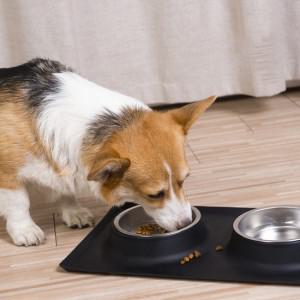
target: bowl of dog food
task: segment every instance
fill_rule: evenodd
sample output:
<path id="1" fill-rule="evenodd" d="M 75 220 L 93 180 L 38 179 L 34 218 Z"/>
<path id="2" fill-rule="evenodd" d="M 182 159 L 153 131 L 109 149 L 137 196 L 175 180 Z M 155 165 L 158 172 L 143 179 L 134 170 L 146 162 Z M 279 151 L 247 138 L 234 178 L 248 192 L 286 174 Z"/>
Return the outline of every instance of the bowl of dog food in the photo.
<path id="1" fill-rule="evenodd" d="M 170 232 L 161 227 L 149 216 L 145 212 L 142 206 L 139 205 L 128 208 L 115 217 L 113 224 L 109 242 L 112 248 L 120 249 L 123 257 L 126 257 L 127 263 L 130 259 L 134 265 L 162 264 L 172 261 L 176 261 L 181 262 L 183 258 L 189 255 L 194 257 L 198 256 L 205 242 L 206 233 L 206 229 L 203 223 L 200 211 L 196 207 L 192 207 L 192 222 L 186 226 L 178 230 Z"/>
<path id="2" fill-rule="evenodd" d="M 250 210 L 236 218 L 233 224 L 233 231 L 230 243 L 230 250 L 234 255 L 238 256 L 262 263 L 281 264 L 296 263 L 300 263 L 300 206 L 273 206 Z"/>
<path id="3" fill-rule="evenodd" d="M 169 232 L 155 223 L 155 221 L 148 215 L 146 213 L 140 204 L 139 206 L 132 207 L 120 213 L 114 220 L 114 225 L 116 229 L 126 235 L 144 238 L 163 238 L 168 236 L 177 235 L 183 232 L 188 230 L 196 224 L 201 220 L 201 213 L 197 208 L 193 207 L 192 210 L 193 219 L 191 223 L 184 227 L 175 231 Z"/>

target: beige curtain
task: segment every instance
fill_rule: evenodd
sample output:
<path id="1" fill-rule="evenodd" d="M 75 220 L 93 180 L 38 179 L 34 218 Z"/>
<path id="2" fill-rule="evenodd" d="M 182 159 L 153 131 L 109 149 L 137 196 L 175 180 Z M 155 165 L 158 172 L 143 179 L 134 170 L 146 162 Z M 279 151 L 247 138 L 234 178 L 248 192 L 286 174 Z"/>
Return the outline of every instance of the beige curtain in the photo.
<path id="1" fill-rule="evenodd" d="M 179 102 L 195 100 L 213 94 L 221 95 L 242 94 L 257 96 L 273 95 L 284 90 L 290 81 L 300 79 L 300 0 L 246 0 L 242 1 L 218 0 L 55 0 L 0 0 L 0 67 L 6 67 L 22 63 L 36 56 L 48 57 L 59 60 L 73 67 L 85 77 L 101 85 L 140 99 L 148 103 Z"/>

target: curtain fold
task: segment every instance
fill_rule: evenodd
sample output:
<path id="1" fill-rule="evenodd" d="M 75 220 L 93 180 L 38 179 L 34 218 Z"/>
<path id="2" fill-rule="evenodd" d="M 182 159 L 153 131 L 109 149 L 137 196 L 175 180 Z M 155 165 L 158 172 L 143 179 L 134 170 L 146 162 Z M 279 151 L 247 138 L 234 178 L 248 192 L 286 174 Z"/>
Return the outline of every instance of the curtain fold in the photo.
<path id="1" fill-rule="evenodd" d="M 47 57 L 61 61 L 71 66 L 88 79 L 106 87 L 140 99 L 148 103 L 170 103 L 197 100 L 213 94 L 220 95 L 244 94 L 255 96 L 268 96 L 284 91 L 289 82 L 300 80 L 300 0 L 253 0 L 249 1 L 219 0 L 149 0 L 145 1 L 139 0 L 62 0 L 58 1 L 22 0 L 0 0 L 0 67 L 7 67 L 22 63 L 36 56 Z"/>

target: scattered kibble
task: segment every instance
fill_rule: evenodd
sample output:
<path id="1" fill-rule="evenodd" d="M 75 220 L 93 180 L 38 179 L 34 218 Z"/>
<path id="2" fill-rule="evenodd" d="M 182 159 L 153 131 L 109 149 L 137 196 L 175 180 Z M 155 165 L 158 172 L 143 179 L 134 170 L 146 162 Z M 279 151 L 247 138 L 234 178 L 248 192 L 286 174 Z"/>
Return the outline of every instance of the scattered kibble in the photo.
<path id="1" fill-rule="evenodd" d="M 193 259 L 194 258 L 194 254 L 192 253 L 190 254 L 189 255 L 189 259 Z"/>
<path id="2" fill-rule="evenodd" d="M 140 226 L 136 229 L 136 233 L 139 234 L 143 235 L 148 236 L 155 234 L 160 234 L 167 233 L 167 231 L 163 228 L 161 227 L 157 224 L 145 224 Z"/>
<path id="3" fill-rule="evenodd" d="M 186 256 L 182 258 L 182 260 L 180 262 L 181 265 L 183 265 L 187 263 L 196 258 L 198 258 L 202 255 L 200 251 L 194 250 L 193 252 Z"/>
<path id="4" fill-rule="evenodd" d="M 225 248 L 221 245 L 217 245 L 215 249 L 217 252 L 225 250 L 223 249 Z"/>
<path id="5" fill-rule="evenodd" d="M 202 255 L 201 252 L 197 251 L 196 249 L 194 252 L 195 257 L 197 258 L 201 256 Z"/>

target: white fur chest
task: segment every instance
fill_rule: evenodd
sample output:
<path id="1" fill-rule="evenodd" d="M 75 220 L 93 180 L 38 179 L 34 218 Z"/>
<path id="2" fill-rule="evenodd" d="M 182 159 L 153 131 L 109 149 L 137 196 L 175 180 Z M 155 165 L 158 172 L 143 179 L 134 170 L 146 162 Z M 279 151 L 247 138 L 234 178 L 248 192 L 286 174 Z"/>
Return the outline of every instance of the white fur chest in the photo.
<path id="1" fill-rule="evenodd" d="M 57 194 L 74 195 L 78 193 L 82 190 L 88 190 L 88 185 L 85 176 L 84 172 L 69 173 L 62 175 L 56 173 L 47 163 L 40 159 L 35 158 L 30 155 L 27 160 L 26 164 L 21 168 L 18 175 L 21 180 L 34 182 L 42 186 L 45 186 L 52 189 L 56 191 Z"/>

